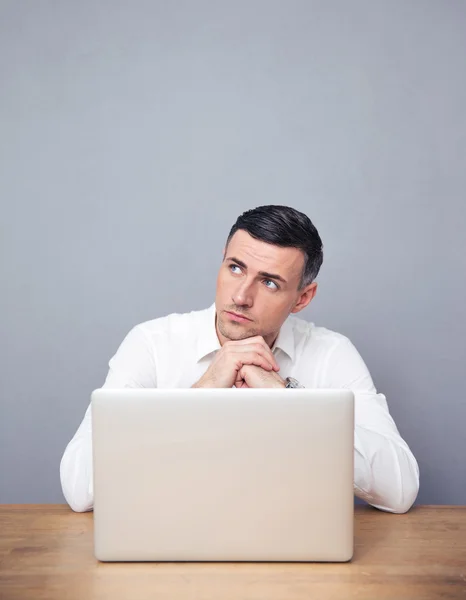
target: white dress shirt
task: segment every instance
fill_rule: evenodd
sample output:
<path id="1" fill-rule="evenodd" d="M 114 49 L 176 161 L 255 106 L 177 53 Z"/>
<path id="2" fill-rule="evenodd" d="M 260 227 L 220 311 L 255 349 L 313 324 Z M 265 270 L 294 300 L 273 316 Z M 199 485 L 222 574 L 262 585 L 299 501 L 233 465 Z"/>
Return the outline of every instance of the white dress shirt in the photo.
<path id="1" fill-rule="evenodd" d="M 355 395 L 354 493 L 378 509 L 398 513 L 406 512 L 415 501 L 419 487 L 419 471 L 417 463 L 407 444 L 401 437 L 388 409 L 385 396 L 377 392 L 365 363 L 351 341 L 343 335 L 294 316 L 289 316 L 282 326 L 272 349 L 280 368 L 279 374 L 283 379 L 288 376 L 294 377 L 307 388 L 340 388 L 351 389 Z M 109 363 L 109 370 L 103 388 L 190 388 L 207 370 L 216 352 L 221 348 L 215 329 L 215 302 L 208 309 L 181 314 L 175 313 L 137 325 L 128 334 Z M 73 510 L 79 512 L 91 510 L 93 506 L 93 481 L 91 408 L 90 403 L 82 422 L 66 448 L 60 464 L 60 476 L 64 496 Z"/>

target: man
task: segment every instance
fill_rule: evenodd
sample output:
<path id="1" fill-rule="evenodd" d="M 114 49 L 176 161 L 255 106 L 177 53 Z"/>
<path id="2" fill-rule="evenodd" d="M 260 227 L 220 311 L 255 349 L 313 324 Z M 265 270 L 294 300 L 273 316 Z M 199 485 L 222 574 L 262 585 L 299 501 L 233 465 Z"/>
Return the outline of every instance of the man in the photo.
<path id="1" fill-rule="evenodd" d="M 417 463 L 408 446 L 401 437 L 388 410 L 385 395 L 377 393 L 366 365 L 356 349 L 347 337 L 293 316 L 303 310 L 315 296 L 317 288 L 316 278 L 323 260 L 322 242 L 316 229 L 308 217 L 302 213 L 286 206 L 263 206 L 246 212 L 238 218 L 228 237 L 218 275 L 215 302 L 209 309 L 182 314 L 172 314 L 137 325 L 129 333 L 110 362 L 104 388 L 243 387 L 274 387 L 347 388 L 355 393 L 354 491 L 356 495 L 379 509 L 397 513 L 407 512 L 415 501 L 419 487 L 419 471 Z M 91 411 L 89 406 L 80 427 L 66 449 L 60 465 L 61 483 L 66 500 L 74 511 L 92 510 L 93 504 Z"/>

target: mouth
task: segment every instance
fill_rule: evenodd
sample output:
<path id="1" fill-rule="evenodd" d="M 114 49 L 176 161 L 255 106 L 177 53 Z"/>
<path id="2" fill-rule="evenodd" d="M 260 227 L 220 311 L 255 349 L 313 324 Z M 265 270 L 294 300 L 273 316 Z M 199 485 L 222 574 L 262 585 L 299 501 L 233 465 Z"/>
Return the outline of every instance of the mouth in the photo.
<path id="1" fill-rule="evenodd" d="M 227 315 L 228 315 L 230 319 L 236 322 L 249 322 L 252 320 L 239 314 L 228 311 L 225 311 Z"/>

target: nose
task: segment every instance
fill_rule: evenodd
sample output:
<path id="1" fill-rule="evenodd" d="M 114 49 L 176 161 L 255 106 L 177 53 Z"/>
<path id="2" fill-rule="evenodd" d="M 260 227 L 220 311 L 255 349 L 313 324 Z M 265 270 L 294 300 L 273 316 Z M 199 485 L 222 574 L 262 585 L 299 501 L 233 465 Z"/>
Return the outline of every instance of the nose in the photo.
<path id="1" fill-rule="evenodd" d="M 239 307 L 252 307 L 253 303 L 253 299 L 251 286 L 247 282 L 243 282 L 236 288 L 232 295 L 232 300 L 235 305 Z"/>

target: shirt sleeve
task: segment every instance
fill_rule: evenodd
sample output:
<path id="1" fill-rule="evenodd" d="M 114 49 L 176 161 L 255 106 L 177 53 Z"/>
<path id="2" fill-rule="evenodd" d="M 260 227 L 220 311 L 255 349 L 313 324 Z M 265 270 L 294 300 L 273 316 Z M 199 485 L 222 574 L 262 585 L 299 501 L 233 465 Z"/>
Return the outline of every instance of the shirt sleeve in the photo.
<path id="1" fill-rule="evenodd" d="M 354 490 L 356 495 L 378 509 L 395 513 L 405 513 L 412 507 L 419 490 L 419 470 L 417 462 L 406 442 L 402 438 L 389 411 L 385 395 L 377 392 L 367 367 L 357 350 L 348 338 L 344 338 L 331 353 L 328 368 L 330 387 L 351 389 L 355 394 L 355 409 Z"/>
<path id="2" fill-rule="evenodd" d="M 89 403 L 83 419 L 78 429 L 66 448 L 60 463 L 60 476 L 63 493 L 67 502 L 74 511 L 81 512 L 92 510 L 93 506 L 93 469 L 92 446 L 92 427 L 91 404 Z M 116 353 L 109 361 L 109 370 L 103 388 L 113 389 L 124 388 L 153 388 L 157 387 L 154 353 L 150 341 L 140 326 L 137 326 L 130 331 L 121 344 Z"/>

